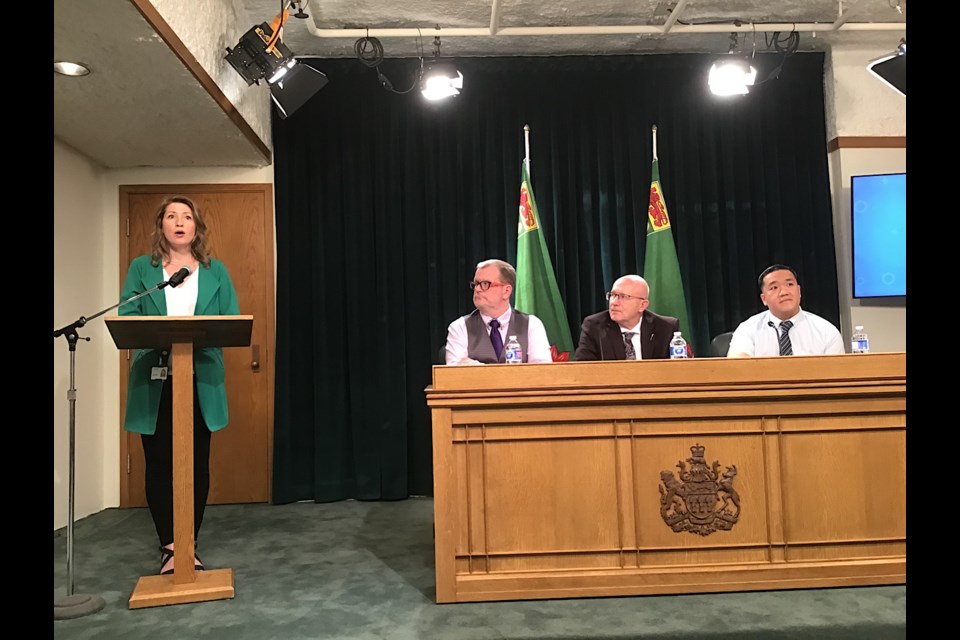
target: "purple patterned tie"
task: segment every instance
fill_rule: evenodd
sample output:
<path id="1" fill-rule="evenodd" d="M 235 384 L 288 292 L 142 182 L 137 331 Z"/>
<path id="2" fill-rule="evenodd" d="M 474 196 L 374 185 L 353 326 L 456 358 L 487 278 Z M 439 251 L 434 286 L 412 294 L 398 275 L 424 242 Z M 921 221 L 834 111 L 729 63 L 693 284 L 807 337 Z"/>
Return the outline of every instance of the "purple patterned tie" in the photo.
<path id="1" fill-rule="evenodd" d="M 491 329 L 490 334 L 490 339 L 498 361 L 500 360 L 504 346 L 499 330 L 500 324 L 496 318 L 488 322 Z"/>

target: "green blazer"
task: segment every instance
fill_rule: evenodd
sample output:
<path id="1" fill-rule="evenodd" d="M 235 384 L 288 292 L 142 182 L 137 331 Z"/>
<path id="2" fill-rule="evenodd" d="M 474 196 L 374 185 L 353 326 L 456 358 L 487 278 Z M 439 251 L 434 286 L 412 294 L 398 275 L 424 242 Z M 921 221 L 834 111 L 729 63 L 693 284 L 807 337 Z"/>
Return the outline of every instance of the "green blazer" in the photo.
<path id="1" fill-rule="evenodd" d="M 151 380 L 151 369 L 160 363 L 160 349 L 142 349 L 135 352 L 130 368 L 124 427 L 127 431 L 151 435 L 155 432 L 163 380 Z M 198 398 L 202 416 L 211 432 L 227 427 L 228 419 L 227 399 L 224 381 L 225 373 L 222 348 L 195 348 L 194 355 L 194 368 Z M 196 275 L 199 279 L 195 315 L 240 315 L 237 296 L 226 268 L 221 261 L 212 258 L 210 268 L 200 267 Z M 126 300 L 155 286 L 166 279 L 160 265 L 152 266 L 150 255 L 142 255 L 133 260 L 129 268 L 121 295 L 121 300 Z M 158 290 L 133 302 L 118 307 L 119 315 L 165 316 L 167 312 L 164 290 Z"/>

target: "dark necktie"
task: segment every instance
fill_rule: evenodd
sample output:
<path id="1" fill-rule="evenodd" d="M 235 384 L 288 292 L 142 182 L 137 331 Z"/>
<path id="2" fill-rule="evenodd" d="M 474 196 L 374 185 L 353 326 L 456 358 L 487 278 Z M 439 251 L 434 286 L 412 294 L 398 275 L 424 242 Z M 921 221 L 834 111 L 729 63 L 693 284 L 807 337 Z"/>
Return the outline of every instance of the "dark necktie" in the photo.
<path id="1" fill-rule="evenodd" d="M 625 360 L 636 360 L 636 355 L 632 341 L 633 336 L 638 334 L 635 332 L 624 332 L 622 333 L 626 355 Z"/>
<path id="2" fill-rule="evenodd" d="M 488 322 L 491 329 L 490 334 L 490 339 L 498 361 L 500 360 L 503 350 L 503 344 L 502 337 L 499 331 L 500 323 L 496 318 Z"/>
<path id="3" fill-rule="evenodd" d="M 793 325 L 792 321 L 784 321 L 780 323 L 781 331 L 779 337 L 779 351 L 781 356 L 789 356 L 793 355 L 792 345 L 788 333 Z"/>

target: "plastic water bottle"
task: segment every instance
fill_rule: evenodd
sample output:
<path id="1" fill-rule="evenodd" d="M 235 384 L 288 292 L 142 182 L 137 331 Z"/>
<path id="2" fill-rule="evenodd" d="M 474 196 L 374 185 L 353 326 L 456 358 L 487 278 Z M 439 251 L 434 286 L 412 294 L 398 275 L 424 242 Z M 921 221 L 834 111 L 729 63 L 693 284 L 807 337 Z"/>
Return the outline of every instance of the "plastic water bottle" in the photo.
<path id="1" fill-rule="evenodd" d="M 507 364 L 521 364 L 523 361 L 523 355 L 521 346 L 517 340 L 516 336 L 510 336 L 505 346 L 505 360 Z"/>
<path id="2" fill-rule="evenodd" d="M 680 331 L 675 331 L 670 344 L 670 359 L 685 359 L 688 357 L 687 350 L 687 343 L 683 338 Z"/>
<path id="3" fill-rule="evenodd" d="M 851 353 L 857 354 L 860 353 L 869 353 L 869 339 L 867 334 L 864 330 L 863 326 L 858 325 L 855 328 L 851 338 Z"/>

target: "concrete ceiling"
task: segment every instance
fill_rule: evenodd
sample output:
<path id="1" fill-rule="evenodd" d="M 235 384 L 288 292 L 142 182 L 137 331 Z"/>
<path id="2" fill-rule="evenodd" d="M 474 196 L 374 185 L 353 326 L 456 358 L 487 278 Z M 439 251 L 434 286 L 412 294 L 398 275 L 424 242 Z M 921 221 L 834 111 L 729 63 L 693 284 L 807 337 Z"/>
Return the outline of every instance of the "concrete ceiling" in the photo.
<path id="1" fill-rule="evenodd" d="M 308 18 L 294 18 L 295 6 L 283 31 L 283 42 L 299 57 L 354 58 L 354 42 L 367 34 L 380 40 L 386 57 L 432 56 L 434 36 L 440 34 L 443 57 L 534 55 L 596 55 L 683 52 L 728 52 L 733 31 L 740 32 L 741 47 L 766 51 L 765 37 L 772 32 L 800 32 L 799 51 L 824 51 L 837 44 L 893 49 L 906 32 L 906 0 L 582 0 L 311 0 L 301 3 Z M 145 166 L 263 166 L 271 162 L 268 134 L 258 134 L 235 109 L 238 93 L 223 85 L 235 84 L 232 69 L 222 59 L 223 43 L 232 47 L 249 27 L 274 20 L 281 0 L 152 0 L 166 17 L 162 19 L 149 0 L 54 0 L 54 60 L 83 61 L 95 70 L 85 78 L 54 77 L 54 137 L 108 168 Z M 209 42 L 213 48 L 207 57 L 185 42 Z M 168 24 L 188 25 L 189 34 L 177 34 Z M 217 13 L 232 16 L 232 21 L 204 19 Z M 196 60 L 213 60 L 201 66 Z"/>

